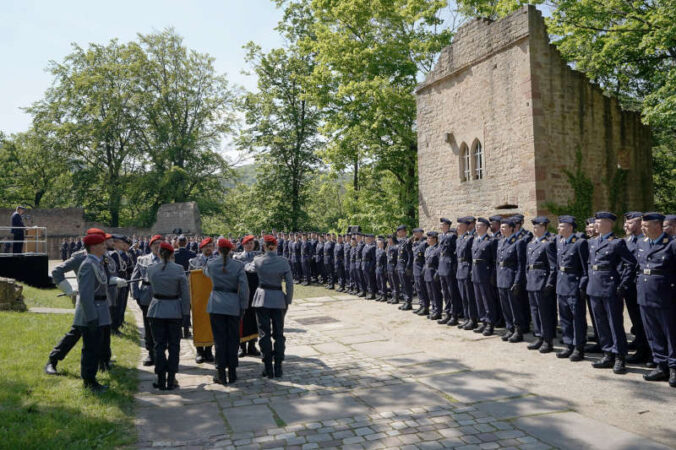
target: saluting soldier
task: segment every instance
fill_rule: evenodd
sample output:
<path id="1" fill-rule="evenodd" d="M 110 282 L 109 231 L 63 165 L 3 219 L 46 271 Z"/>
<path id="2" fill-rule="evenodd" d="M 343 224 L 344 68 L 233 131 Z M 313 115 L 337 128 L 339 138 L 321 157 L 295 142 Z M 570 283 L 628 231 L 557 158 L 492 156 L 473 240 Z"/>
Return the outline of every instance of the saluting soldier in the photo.
<path id="1" fill-rule="evenodd" d="M 401 310 L 412 310 L 413 287 L 412 270 L 413 261 L 412 240 L 407 237 L 407 229 L 406 225 L 401 225 L 397 228 L 398 250 L 396 270 L 399 283 L 399 292 L 403 299 L 403 304 L 398 308 Z"/>
<path id="2" fill-rule="evenodd" d="M 213 286 L 207 306 L 216 348 L 216 367 L 217 371 L 213 378 L 214 382 L 221 384 L 234 383 L 237 379 L 236 369 L 238 365 L 238 349 L 240 342 L 240 321 L 246 313 L 250 302 L 249 287 L 244 262 L 233 259 L 231 252 L 235 246 L 229 239 L 218 239 L 219 257 L 209 261 L 204 272 L 212 281 Z M 254 235 L 248 235 L 243 239 L 244 247 L 244 253 L 251 253 L 254 243 Z M 252 264 L 253 257 L 249 258 L 250 255 L 244 255 L 244 259 L 248 264 Z M 255 273 L 255 266 L 250 270 Z"/>
<path id="3" fill-rule="evenodd" d="M 558 217 L 557 260 L 557 277 L 556 292 L 558 301 L 560 321 L 562 332 L 562 341 L 567 348 L 557 353 L 557 358 L 568 358 L 572 361 L 580 361 L 584 359 L 585 344 L 587 339 L 586 304 L 582 296 L 585 292 L 588 278 L 587 268 L 589 253 L 587 240 L 581 238 L 574 233 L 576 226 L 575 217 L 568 215 Z"/>
<path id="4" fill-rule="evenodd" d="M 150 285 L 152 294 L 147 314 L 148 319 L 151 325 L 154 342 L 154 355 L 156 380 L 153 386 L 161 390 L 172 390 L 179 386 L 175 378 L 179 365 L 181 330 L 183 318 L 188 312 L 190 307 L 190 297 L 187 279 L 183 267 L 171 261 L 174 251 L 173 246 L 167 242 L 160 242 L 158 253 L 159 262 L 147 267 L 147 278 Z"/>
<path id="5" fill-rule="evenodd" d="M 282 365 L 285 355 L 284 321 L 285 315 L 293 299 L 293 281 L 288 262 L 276 254 L 277 242 L 273 236 L 264 236 L 264 254 L 254 258 L 254 264 L 259 277 L 259 284 L 254 297 L 253 306 L 256 310 L 256 314 L 259 332 L 260 345 L 263 356 L 264 370 L 262 375 L 269 378 L 283 376 Z M 285 291 L 282 290 L 282 281 L 285 285 Z"/>
<path id="6" fill-rule="evenodd" d="M 556 244 L 547 229 L 550 220 L 542 215 L 532 220 L 534 237 L 529 243 L 526 250 L 527 255 L 526 270 L 526 289 L 528 293 L 532 319 L 534 324 L 534 330 L 538 335 L 538 339 L 528 346 L 528 350 L 537 350 L 541 353 L 550 353 L 553 349 L 553 341 L 557 321 L 555 292 L 557 268 L 556 249 Z"/>
<path id="7" fill-rule="evenodd" d="M 478 316 L 482 324 L 472 331 L 479 333 L 487 332 L 487 335 L 491 335 L 498 320 L 497 300 L 494 296 L 494 292 L 491 286 L 491 279 L 494 275 L 496 264 L 496 259 L 497 241 L 491 238 L 488 233 L 489 223 L 487 219 L 480 217 L 476 219 L 476 235 L 473 242 L 472 249 L 472 271 L 471 275 L 477 307 Z"/>
<path id="8" fill-rule="evenodd" d="M 457 326 L 465 330 L 475 330 L 478 326 L 479 314 L 475 297 L 474 289 L 471 277 L 472 271 L 472 251 L 474 236 L 472 227 L 475 222 L 475 218 L 471 216 L 467 216 L 456 219 L 458 223 L 457 228 L 458 238 L 456 244 L 457 269 L 456 277 L 462 301 L 465 320 Z"/>
<path id="9" fill-rule="evenodd" d="M 443 312 L 443 316 L 438 321 L 439 324 L 446 324 L 450 326 L 457 325 L 460 316 L 464 315 L 462 308 L 462 301 L 458 287 L 458 283 L 456 278 L 457 266 L 457 257 L 456 253 L 457 237 L 450 229 L 452 222 L 449 218 L 440 218 L 441 228 L 441 234 L 438 238 L 439 242 L 439 252 L 438 275 L 444 303 Z"/>
<path id="10" fill-rule="evenodd" d="M 155 364 L 154 355 L 154 342 L 150 322 L 147 315 L 149 306 L 152 299 L 152 289 L 148 277 L 148 270 L 151 266 L 160 263 L 159 253 L 160 243 L 163 242 L 163 237 L 159 234 L 153 236 L 150 240 L 147 247 L 151 253 L 139 257 L 132 274 L 132 280 L 141 280 L 133 282 L 131 288 L 132 296 L 137 302 L 142 312 L 144 327 L 144 339 L 145 347 L 148 352 L 147 356 L 143 362 L 143 366 L 152 366 Z"/>
<path id="11" fill-rule="evenodd" d="M 523 333 L 526 326 L 526 318 L 523 314 L 523 308 L 521 304 L 521 293 L 524 289 L 526 256 L 526 241 L 518 237 L 513 219 L 502 218 L 500 232 L 503 237 L 499 241 L 497 248 L 497 255 L 496 266 L 497 274 L 496 278 L 506 331 L 502 337 L 502 341 L 508 341 L 512 343 L 521 342 L 523 338 Z M 484 331 L 484 335 L 492 334 L 493 329 L 489 328 Z"/>
<path id="12" fill-rule="evenodd" d="M 443 302 L 440 280 L 438 273 L 438 269 L 440 261 L 441 249 L 438 243 L 438 233 L 430 230 L 427 234 L 427 246 L 425 249 L 425 261 L 423 271 L 424 282 L 431 306 L 431 311 L 429 317 L 430 320 L 440 320 Z"/>
<path id="13" fill-rule="evenodd" d="M 430 297 L 427 292 L 424 276 L 425 256 L 425 252 L 428 245 L 426 240 L 423 235 L 424 231 L 422 228 L 413 228 L 413 241 L 411 246 L 413 259 L 412 268 L 413 278 L 415 289 L 418 294 L 419 305 L 418 309 L 414 311 L 415 314 L 423 316 L 430 316 Z"/>
<path id="14" fill-rule="evenodd" d="M 676 388 L 676 301 L 676 239 L 663 231 L 662 224 L 665 218 L 662 214 L 652 212 L 642 215 L 642 230 L 645 237 L 638 242 L 638 275 L 637 284 L 638 300 L 656 368 L 643 376 L 646 381 L 668 381 L 670 386 Z"/>
<path id="15" fill-rule="evenodd" d="M 383 302 L 387 301 L 389 294 L 387 284 L 387 251 L 385 245 L 385 237 L 381 235 L 377 235 L 377 246 L 375 254 L 376 265 L 375 272 L 377 291 L 378 291 L 376 301 Z"/>

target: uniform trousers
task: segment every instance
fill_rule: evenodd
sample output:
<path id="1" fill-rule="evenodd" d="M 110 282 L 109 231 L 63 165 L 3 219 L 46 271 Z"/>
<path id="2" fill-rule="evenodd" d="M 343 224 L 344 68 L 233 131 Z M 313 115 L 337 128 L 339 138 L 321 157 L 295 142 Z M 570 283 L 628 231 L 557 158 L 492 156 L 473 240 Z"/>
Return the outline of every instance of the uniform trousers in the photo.
<path id="1" fill-rule="evenodd" d="M 345 274 L 344 265 L 342 264 L 335 264 L 334 269 L 335 267 L 335 282 L 341 287 L 339 288 L 344 288 L 345 286 Z"/>
<path id="2" fill-rule="evenodd" d="M 387 284 L 387 275 L 383 268 L 377 268 L 375 273 L 377 289 L 377 293 L 382 296 L 386 296 L 389 294 Z"/>
<path id="3" fill-rule="evenodd" d="M 562 340 L 565 345 L 572 345 L 579 349 L 583 349 L 586 342 L 587 335 L 586 308 L 586 302 L 577 295 L 558 295 L 559 314 L 562 333 Z"/>
<path id="4" fill-rule="evenodd" d="M 82 336 L 82 327 L 75 326 L 71 326 L 70 330 L 66 333 L 57 345 L 52 350 L 49 355 L 49 359 L 59 361 L 63 360 L 69 352 L 75 345 Z"/>
<path id="5" fill-rule="evenodd" d="M 630 332 L 635 336 L 635 341 L 636 349 L 640 352 L 646 352 L 650 351 L 644 326 L 640 308 L 637 302 L 637 295 L 636 286 L 631 286 L 624 296 L 624 300 L 632 325 Z"/>
<path id="6" fill-rule="evenodd" d="M 109 363 L 112 355 L 111 348 L 111 325 L 100 326 L 101 332 L 101 349 L 99 355 L 99 361 L 102 363 Z"/>
<path id="7" fill-rule="evenodd" d="M 640 305 L 641 315 L 643 319 L 648 341 L 653 354 L 653 362 L 665 371 L 667 367 L 676 370 L 676 306 L 672 301 L 671 305 L 664 308 L 656 308 L 648 306 Z"/>
<path id="8" fill-rule="evenodd" d="M 412 301 L 413 293 L 413 282 L 411 279 L 411 273 L 403 269 L 397 268 L 397 277 L 399 281 L 400 287 L 400 291 L 399 291 L 402 296 L 404 301 L 409 303 Z"/>
<path id="9" fill-rule="evenodd" d="M 522 332 L 525 328 L 525 320 L 523 316 L 523 308 L 520 302 L 520 296 L 517 296 L 512 293 L 510 288 L 498 288 L 499 296 L 502 309 L 502 314 L 505 321 L 505 328 L 513 332 L 515 326 L 518 326 Z"/>
<path id="10" fill-rule="evenodd" d="M 153 338 L 151 322 L 147 316 L 149 305 L 139 305 L 142 311 L 143 322 L 144 326 L 144 338 L 145 348 L 154 359 L 154 342 Z"/>
<path id="11" fill-rule="evenodd" d="M 397 298 L 399 294 L 400 290 L 399 289 L 398 279 L 396 271 L 394 269 L 390 269 L 388 268 L 387 272 L 388 282 L 389 280 L 390 291 L 393 298 Z"/>
<path id="12" fill-rule="evenodd" d="M 473 284 L 470 279 L 458 279 L 457 282 L 463 306 L 464 316 L 467 320 L 477 321 L 479 317 L 476 303 L 474 297 L 474 289 Z"/>
<path id="13" fill-rule="evenodd" d="M 543 289 L 538 291 L 528 291 L 529 300 L 534 328 L 534 333 L 538 333 L 541 338 L 546 341 L 551 341 L 554 337 L 556 322 L 556 306 L 555 299 L 550 295 L 546 295 Z"/>
<path id="14" fill-rule="evenodd" d="M 303 277 L 302 266 L 300 262 L 296 260 L 292 262 L 292 264 L 294 275 L 294 279 L 297 281 L 302 281 Z"/>
<path id="15" fill-rule="evenodd" d="M 428 294 L 426 283 L 424 279 L 424 275 L 421 273 L 413 275 L 415 288 L 418 294 L 418 302 L 421 307 L 428 308 L 430 307 L 430 301 L 431 295 Z"/>
<path id="16" fill-rule="evenodd" d="M 306 259 L 301 261 L 302 279 L 304 281 L 310 283 L 312 278 L 311 263 L 308 259 Z"/>
<path id="17" fill-rule="evenodd" d="M 493 325 L 497 324 L 498 321 L 497 300 L 494 295 L 493 287 L 487 282 L 485 283 L 473 283 L 476 302 L 479 320 L 487 323 Z"/>
<path id="18" fill-rule="evenodd" d="M 216 368 L 222 369 L 238 367 L 238 352 L 240 341 L 240 317 L 231 315 L 210 313 L 210 321 L 214 339 Z"/>
<path id="19" fill-rule="evenodd" d="M 112 322 L 111 326 L 113 330 L 119 330 L 124 320 L 128 299 L 129 287 L 119 288 L 116 305 L 117 306 L 111 307 L 111 314 Z"/>
<path id="20" fill-rule="evenodd" d="M 261 307 L 255 308 L 259 334 L 259 345 L 263 357 L 263 361 L 267 363 L 271 362 L 274 356 L 275 361 L 280 362 L 284 360 L 285 348 L 284 323 L 285 315 L 288 309 L 278 309 Z"/>
<path id="21" fill-rule="evenodd" d="M 325 279 L 324 281 L 326 284 L 333 285 L 335 284 L 335 279 L 334 264 L 332 260 L 328 261 L 324 259 L 323 268 L 324 266 Z"/>
<path id="22" fill-rule="evenodd" d="M 375 295 L 378 291 L 376 281 L 376 276 L 374 268 L 362 268 L 362 275 L 365 281 L 365 289 L 370 293 Z"/>
<path id="23" fill-rule="evenodd" d="M 455 278 L 451 273 L 447 275 L 439 275 L 440 287 L 444 301 L 443 312 L 449 316 L 454 316 L 458 317 L 463 315 L 463 306 L 458 287 L 458 284 Z"/>
<path id="24" fill-rule="evenodd" d="M 102 345 L 102 338 L 101 327 L 96 326 L 94 327 L 78 327 L 78 328 L 83 340 L 81 355 L 81 376 L 83 380 L 91 382 L 95 381 L 99 363 L 100 356 L 100 352 Z"/>
<path id="25" fill-rule="evenodd" d="M 609 352 L 623 356 L 627 354 L 627 341 L 623 323 L 623 303 L 615 294 L 607 297 L 590 296 L 591 305 L 597 328 L 599 344 L 604 352 Z"/>
<path id="26" fill-rule="evenodd" d="M 150 318 L 151 327 L 154 340 L 155 368 L 155 373 L 160 374 L 167 372 L 173 373 L 177 373 L 179 366 L 180 346 L 182 319 L 170 319 Z"/>
<path id="27" fill-rule="evenodd" d="M 425 284 L 426 292 L 428 293 L 431 305 L 431 309 L 433 314 L 441 314 L 443 306 L 443 297 L 441 289 L 441 283 L 438 276 L 437 279 L 430 281 L 426 281 Z"/>
<path id="28" fill-rule="evenodd" d="M 23 242 L 15 242 L 13 243 L 12 244 L 12 253 L 17 254 L 22 253 L 23 247 Z M 13 237 L 12 240 L 17 241 L 23 241 L 24 239 L 24 232 L 22 231 L 18 233 L 12 233 Z"/>

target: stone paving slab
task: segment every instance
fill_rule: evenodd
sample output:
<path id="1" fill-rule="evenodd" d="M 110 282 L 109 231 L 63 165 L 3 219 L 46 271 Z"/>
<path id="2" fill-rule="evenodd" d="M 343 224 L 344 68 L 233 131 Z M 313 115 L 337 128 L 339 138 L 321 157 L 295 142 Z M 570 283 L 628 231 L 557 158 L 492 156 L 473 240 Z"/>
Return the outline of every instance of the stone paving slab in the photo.
<path id="1" fill-rule="evenodd" d="M 354 334 L 338 337 L 335 339 L 339 342 L 343 344 L 350 344 L 365 343 L 379 341 L 384 341 L 388 340 L 387 336 L 380 334 L 370 333 L 372 334 Z"/>
<path id="2" fill-rule="evenodd" d="M 150 408 L 141 408 L 137 410 L 137 426 L 141 441 L 160 441 L 164 440 L 181 441 L 191 440 L 198 436 L 206 436 L 222 434 L 228 431 L 220 417 L 220 412 L 216 402 L 191 405 L 182 405 L 178 406 L 168 405 L 160 405 Z"/>
<path id="3" fill-rule="evenodd" d="M 371 411 L 368 406 L 354 399 L 351 395 L 342 394 L 327 396 L 318 396 L 310 395 L 296 399 L 291 402 L 285 399 L 275 399 L 270 402 L 271 407 L 286 424 L 290 424 L 306 422 L 313 422 L 367 414 Z"/>
<path id="4" fill-rule="evenodd" d="M 408 382 L 407 383 L 377 387 L 355 391 L 354 395 L 361 399 L 366 404 L 377 410 L 389 411 L 409 408 L 442 405 L 446 405 L 449 403 L 447 399 L 437 391 L 435 391 L 418 383 Z"/>
<path id="5" fill-rule="evenodd" d="M 277 424 L 274 418 L 272 410 L 266 405 L 255 405 L 251 406 L 244 406 L 233 408 L 227 408 L 223 410 L 223 414 L 233 432 L 237 433 L 239 432 L 254 431 L 260 429 L 275 428 Z"/>
<path id="6" fill-rule="evenodd" d="M 518 419 L 513 423 L 519 428 L 549 444 L 563 450 L 596 449 L 611 449 L 618 450 L 622 449 L 661 450 L 668 449 L 668 447 L 604 423 L 583 416 L 575 412 L 566 412 L 549 415 L 543 415 Z"/>
<path id="7" fill-rule="evenodd" d="M 332 342 L 334 343 L 330 343 L 314 345 L 313 348 L 320 353 L 325 354 L 340 353 L 344 353 L 352 349 L 342 344 L 337 342 Z"/>
<path id="8" fill-rule="evenodd" d="M 386 357 L 390 357 L 393 355 L 400 355 L 416 353 L 416 349 L 408 346 L 404 346 L 390 341 L 388 342 L 369 343 L 353 344 L 352 348 L 359 352 L 375 358 Z"/>
<path id="9" fill-rule="evenodd" d="M 387 363 L 397 367 L 397 373 L 402 376 L 411 377 L 427 376 L 440 373 L 449 373 L 467 370 L 469 369 L 467 366 L 453 359 L 441 359 L 425 353 L 413 353 L 415 354 L 403 355 L 382 359 Z"/>
<path id="10" fill-rule="evenodd" d="M 486 413 L 489 415 L 498 419 L 509 419 L 526 416 L 546 414 L 565 411 L 570 409 L 570 405 L 561 399 L 547 399 L 537 396 L 527 396 L 523 397 L 493 402 L 487 402 L 476 405 L 477 409 Z"/>
<path id="11" fill-rule="evenodd" d="M 314 356 L 318 354 L 317 350 L 315 350 L 312 346 L 308 345 L 298 345 L 287 349 L 286 357 L 288 358 L 290 356 L 303 357 Z"/>
<path id="12" fill-rule="evenodd" d="M 65 308 L 58 308 L 36 307 L 31 307 L 28 311 L 32 313 L 43 314 L 69 314 L 71 315 L 75 313 L 75 309 Z"/>
<path id="13" fill-rule="evenodd" d="M 509 385 L 502 381 L 495 378 L 490 378 L 491 374 L 472 372 L 468 371 L 459 373 L 436 375 L 420 379 L 421 382 L 441 391 L 460 402 L 471 403 L 489 400 L 526 395 L 529 392 Z"/>

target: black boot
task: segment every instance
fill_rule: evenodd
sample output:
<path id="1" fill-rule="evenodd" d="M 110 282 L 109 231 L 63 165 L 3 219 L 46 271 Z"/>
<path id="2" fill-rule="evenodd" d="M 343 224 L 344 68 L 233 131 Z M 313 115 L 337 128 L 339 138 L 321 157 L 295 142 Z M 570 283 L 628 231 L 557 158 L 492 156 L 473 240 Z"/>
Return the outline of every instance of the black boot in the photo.
<path id="1" fill-rule="evenodd" d="M 189 327 L 184 327 L 183 332 L 183 337 L 187 339 L 188 338 L 192 337 L 192 335 L 190 331 Z"/>
<path id="2" fill-rule="evenodd" d="M 556 353 L 557 358 L 561 358 L 561 359 L 565 358 L 569 358 L 573 352 L 574 348 L 572 345 L 568 345 L 566 348 Z"/>
<path id="3" fill-rule="evenodd" d="M 210 362 L 214 362 L 214 357 L 212 351 L 212 347 L 210 346 L 204 348 L 204 357 L 205 361 Z"/>
<path id="4" fill-rule="evenodd" d="M 240 344 L 238 352 L 238 358 L 242 358 L 246 356 L 246 344 Z"/>
<path id="5" fill-rule="evenodd" d="M 143 361 L 143 366 L 154 366 L 154 360 L 150 353 L 149 353 L 145 359 Z"/>
<path id="6" fill-rule="evenodd" d="M 424 307 L 422 307 L 414 313 L 420 316 L 425 316 L 429 315 L 429 309 Z"/>
<path id="7" fill-rule="evenodd" d="M 648 373 L 643 375 L 644 380 L 649 381 L 666 381 L 670 379 L 670 373 L 665 369 L 658 367 Z M 673 368 L 671 372 L 673 375 Z"/>
<path id="8" fill-rule="evenodd" d="M 595 368 L 611 368 L 613 367 L 615 362 L 615 358 L 614 354 L 609 352 L 605 352 L 603 358 L 591 364 Z"/>
<path id="9" fill-rule="evenodd" d="M 237 381 L 237 379 L 236 368 L 232 367 L 228 367 L 228 383 L 231 384 Z"/>
<path id="10" fill-rule="evenodd" d="M 575 362 L 582 361 L 584 358 L 584 350 L 581 348 L 575 348 L 569 358 L 571 362 Z"/>
<path id="11" fill-rule="evenodd" d="M 260 352 L 256 349 L 255 341 L 249 341 L 247 344 L 247 354 L 251 356 L 260 356 Z"/>
<path id="12" fill-rule="evenodd" d="M 550 353 L 553 349 L 553 345 L 551 341 L 551 340 L 547 341 L 543 341 L 543 342 L 539 349 L 539 352 L 543 354 Z"/>
<path id="13" fill-rule="evenodd" d="M 458 317 L 454 315 L 453 314 L 447 323 L 448 326 L 457 326 L 459 323 Z"/>
<path id="14" fill-rule="evenodd" d="M 44 370 L 45 374 L 50 375 L 58 375 L 58 373 L 56 369 L 58 361 L 58 360 L 49 359 L 48 363 L 45 365 Z"/>
<path id="15" fill-rule="evenodd" d="M 542 338 L 538 338 L 536 341 L 528 345 L 527 348 L 529 350 L 537 350 L 543 345 L 543 341 L 544 342 Z"/>
<path id="16" fill-rule="evenodd" d="M 515 343 L 522 342 L 523 340 L 523 333 L 520 328 L 521 327 L 515 326 L 515 331 L 509 339 L 510 344 L 511 343 Z"/>
<path id="17" fill-rule="evenodd" d="M 485 328 L 482 334 L 484 336 L 492 336 L 494 333 L 494 328 L 492 324 L 488 324 Z"/>
<path id="18" fill-rule="evenodd" d="M 261 376 L 263 377 L 272 378 L 274 377 L 274 374 L 272 362 L 264 362 L 264 369 Z"/>
<path id="19" fill-rule="evenodd" d="M 505 342 L 509 341 L 509 340 L 514 332 L 515 331 L 511 330 L 507 329 L 501 337 L 501 340 Z"/>
<path id="20" fill-rule="evenodd" d="M 423 311 L 424 308 L 421 304 L 417 309 L 413 311 L 414 314 L 421 315 L 420 313 Z"/>
<path id="21" fill-rule="evenodd" d="M 167 388 L 166 375 L 163 371 L 162 373 L 157 373 L 155 382 L 153 382 L 153 387 L 160 390 L 166 390 Z"/>
<path id="22" fill-rule="evenodd" d="M 106 386 L 99 384 L 97 380 L 93 379 L 95 380 L 84 380 L 84 387 L 90 391 L 95 394 L 101 394 L 107 391 L 108 390 L 108 386 Z"/>
<path id="23" fill-rule="evenodd" d="M 214 384 L 215 383 L 225 385 L 227 384 L 227 380 L 224 368 L 217 368 L 217 372 L 213 377 Z"/>
<path id="24" fill-rule="evenodd" d="M 173 372 L 168 372 L 167 381 L 167 390 L 173 390 L 179 387 L 179 385 L 175 377 L 176 374 Z"/>
<path id="25" fill-rule="evenodd" d="M 410 301 L 407 301 L 399 308 L 404 311 L 408 311 L 412 310 L 412 306 Z"/>
<path id="26" fill-rule="evenodd" d="M 676 388 L 676 368 L 670 368 L 670 374 L 668 382 L 670 387 L 675 388 Z"/>
<path id="27" fill-rule="evenodd" d="M 447 324 L 451 317 L 449 315 L 445 314 L 443 314 L 443 316 L 436 322 L 439 324 Z"/>
<path id="28" fill-rule="evenodd" d="M 473 332 L 480 334 L 486 329 L 486 323 L 484 322 L 482 322 L 478 327 L 473 330 Z"/>
<path id="29" fill-rule="evenodd" d="M 471 320 L 467 319 L 457 325 L 457 328 L 461 329 L 465 329 L 464 327 L 468 325 L 471 322 L 469 321 Z"/>
<path id="30" fill-rule="evenodd" d="M 627 357 L 626 359 L 626 363 L 633 364 L 638 364 L 645 363 L 649 361 L 650 361 L 650 351 L 638 350 L 633 354 Z"/>
<path id="31" fill-rule="evenodd" d="M 623 355 L 616 355 L 615 358 L 615 362 L 613 368 L 613 372 L 616 374 L 624 374 L 628 371 L 626 369 L 625 356 Z"/>
<path id="32" fill-rule="evenodd" d="M 429 318 L 431 320 L 437 320 L 441 319 L 441 314 L 438 312 L 435 313 L 430 315 Z"/>
<path id="33" fill-rule="evenodd" d="M 469 320 L 462 328 L 464 330 L 473 330 L 477 328 L 478 327 L 478 323 L 477 322 L 473 320 Z"/>
<path id="34" fill-rule="evenodd" d="M 279 378 L 283 376 L 282 363 L 282 361 L 275 361 L 274 368 L 274 376 L 275 378 Z"/>

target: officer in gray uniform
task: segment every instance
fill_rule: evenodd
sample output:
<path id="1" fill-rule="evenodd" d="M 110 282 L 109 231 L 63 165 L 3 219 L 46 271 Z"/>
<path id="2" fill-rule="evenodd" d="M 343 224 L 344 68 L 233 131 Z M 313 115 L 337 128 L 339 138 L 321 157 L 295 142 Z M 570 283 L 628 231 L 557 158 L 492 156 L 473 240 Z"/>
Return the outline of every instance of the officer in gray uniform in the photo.
<path id="1" fill-rule="evenodd" d="M 184 316 L 189 312 L 190 304 L 190 297 L 187 279 L 183 267 L 171 261 L 174 251 L 173 246 L 166 242 L 161 242 L 159 250 L 160 262 L 149 266 L 147 270 L 147 275 L 152 291 L 151 301 L 148 307 L 147 317 L 151 324 L 154 341 L 154 353 L 156 380 L 153 386 L 161 390 L 173 390 L 178 386 L 175 377 L 179 367 L 181 329 Z"/>
<path id="2" fill-rule="evenodd" d="M 249 286 L 243 261 L 234 260 L 230 253 L 234 247 L 231 241 L 227 239 L 219 239 L 218 244 L 220 257 L 212 259 L 207 265 L 205 273 L 212 281 L 213 286 L 207 307 L 207 311 L 210 315 L 210 320 L 216 347 L 216 366 L 217 372 L 213 378 L 214 382 L 221 384 L 234 383 L 237 379 L 236 369 L 238 365 L 238 349 L 240 341 L 240 320 L 244 315 L 249 305 Z M 286 261 L 282 256 L 276 256 Z"/>
<path id="3" fill-rule="evenodd" d="M 255 293 L 252 305 L 256 309 L 256 313 L 259 332 L 259 343 L 263 356 L 264 370 L 262 375 L 269 378 L 282 376 L 282 363 L 285 351 L 284 322 L 284 317 L 293 298 L 293 280 L 288 262 L 276 254 L 277 242 L 273 236 L 264 236 L 265 253 L 255 258 L 254 264 L 259 277 L 259 286 Z M 285 291 L 282 290 L 282 282 L 285 282 Z"/>
<path id="4" fill-rule="evenodd" d="M 154 235 L 149 242 L 150 253 L 138 258 L 132 274 L 132 280 L 142 280 L 133 282 L 131 288 L 132 296 L 137 302 L 142 311 L 144 326 L 144 337 L 145 347 L 148 352 L 147 356 L 143 362 L 143 366 L 150 366 L 154 365 L 154 342 L 150 323 L 147 315 L 149 306 L 152 299 L 152 289 L 148 277 L 148 269 L 161 261 L 158 255 L 160 244 L 163 240 L 162 235 Z"/>

